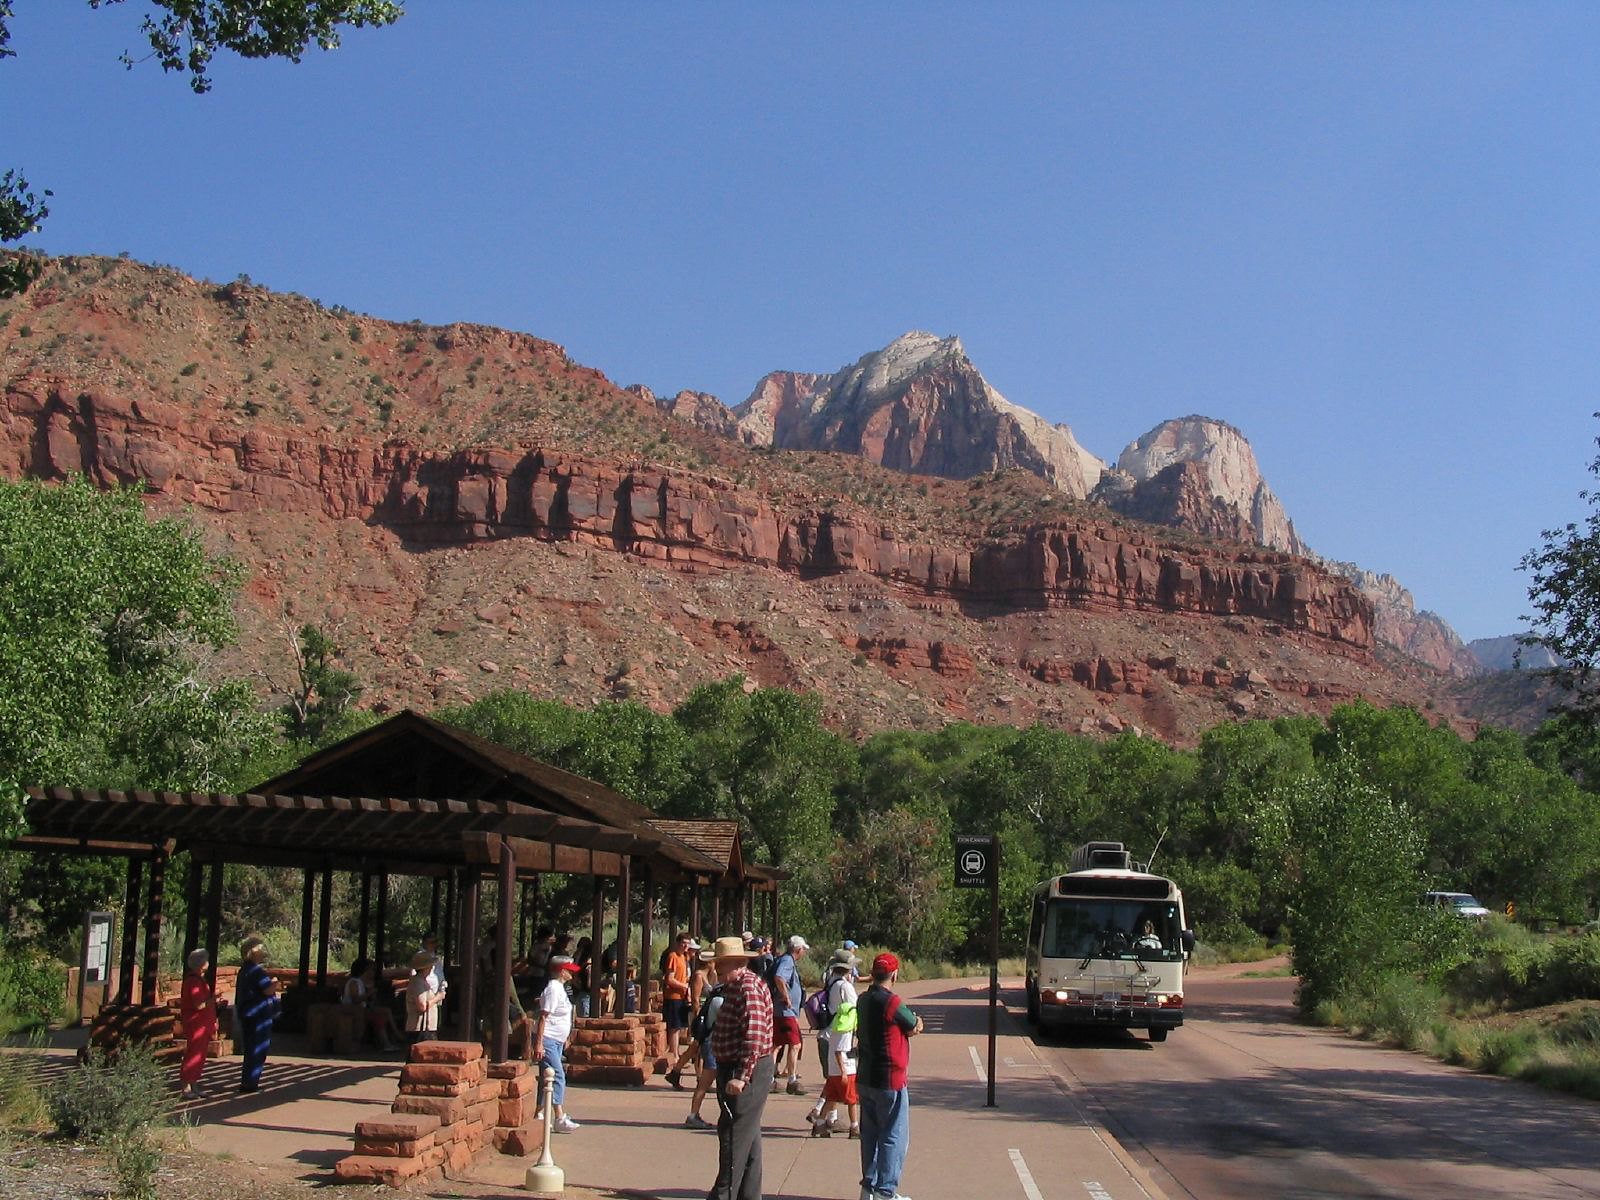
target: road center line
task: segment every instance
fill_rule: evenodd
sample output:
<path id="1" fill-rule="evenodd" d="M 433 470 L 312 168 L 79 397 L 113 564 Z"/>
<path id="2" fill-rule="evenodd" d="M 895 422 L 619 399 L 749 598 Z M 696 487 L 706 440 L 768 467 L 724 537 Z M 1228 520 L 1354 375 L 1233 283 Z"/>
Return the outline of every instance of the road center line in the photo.
<path id="1" fill-rule="evenodd" d="M 1020 1150 L 1014 1148 L 1008 1150 L 1009 1157 L 1020 1182 L 1027 1200 L 1044 1200 L 1026 1163 Z"/>
<path id="2" fill-rule="evenodd" d="M 969 1054 L 977 1076 L 978 1082 L 987 1084 L 988 1080 L 985 1070 L 976 1047 L 969 1044 Z"/>

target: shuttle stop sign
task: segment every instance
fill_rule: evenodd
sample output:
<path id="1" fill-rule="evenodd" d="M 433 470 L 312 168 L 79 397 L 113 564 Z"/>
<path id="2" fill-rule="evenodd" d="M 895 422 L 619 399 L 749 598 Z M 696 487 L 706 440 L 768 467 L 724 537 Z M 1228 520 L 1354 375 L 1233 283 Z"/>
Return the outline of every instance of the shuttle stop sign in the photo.
<path id="1" fill-rule="evenodd" d="M 959 888 L 990 888 L 995 882 L 995 838 L 985 835 L 955 835 L 955 886 Z"/>

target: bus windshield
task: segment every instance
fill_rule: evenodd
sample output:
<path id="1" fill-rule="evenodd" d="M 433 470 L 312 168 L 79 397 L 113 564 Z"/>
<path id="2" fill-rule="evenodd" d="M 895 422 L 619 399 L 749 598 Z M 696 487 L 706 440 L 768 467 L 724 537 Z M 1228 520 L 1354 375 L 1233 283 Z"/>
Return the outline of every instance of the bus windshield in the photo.
<path id="1" fill-rule="evenodd" d="M 1049 958 L 1084 958 L 1154 961 L 1183 961 L 1178 906 L 1175 902 L 1105 898 L 1060 898 L 1049 901 L 1040 953 Z"/>

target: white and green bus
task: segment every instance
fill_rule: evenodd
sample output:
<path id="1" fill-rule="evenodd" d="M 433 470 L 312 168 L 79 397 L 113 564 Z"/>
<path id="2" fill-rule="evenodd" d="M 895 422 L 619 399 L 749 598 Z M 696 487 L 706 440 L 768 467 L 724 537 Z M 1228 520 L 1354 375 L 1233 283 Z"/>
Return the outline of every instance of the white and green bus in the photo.
<path id="1" fill-rule="evenodd" d="M 1181 892 L 1171 880 L 1135 868 L 1130 855 L 1119 842 L 1091 842 L 1075 851 L 1067 873 L 1044 881 L 1034 888 L 1026 957 L 1027 1019 L 1044 1029 L 1109 1027 L 1147 1030 L 1150 1041 L 1159 1042 L 1182 1023 L 1184 1012 L 1184 965 L 1194 945 L 1194 934 L 1187 929 Z"/>

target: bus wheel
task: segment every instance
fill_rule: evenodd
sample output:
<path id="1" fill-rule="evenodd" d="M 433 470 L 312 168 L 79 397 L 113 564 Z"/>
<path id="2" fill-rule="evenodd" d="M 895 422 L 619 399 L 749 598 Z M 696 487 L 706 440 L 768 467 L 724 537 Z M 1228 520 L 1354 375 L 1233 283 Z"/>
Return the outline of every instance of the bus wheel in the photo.
<path id="1" fill-rule="evenodd" d="M 1027 1005 L 1026 1012 L 1028 1023 L 1036 1025 L 1040 1022 L 1040 1004 L 1037 992 L 1031 985 L 1027 987 Z"/>
<path id="2" fill-rule="evenodd" d="M 1148 1037 L 1151 1042 L 1163 1042 L 1166 1040 L 1169 1030 L 1165 1028 L 1150 1028 L 1148 1031 Z"/>

